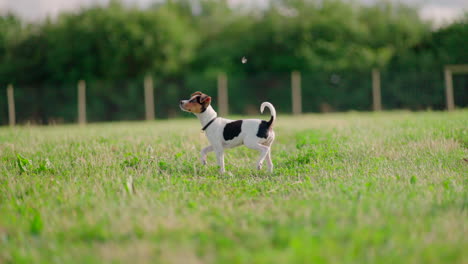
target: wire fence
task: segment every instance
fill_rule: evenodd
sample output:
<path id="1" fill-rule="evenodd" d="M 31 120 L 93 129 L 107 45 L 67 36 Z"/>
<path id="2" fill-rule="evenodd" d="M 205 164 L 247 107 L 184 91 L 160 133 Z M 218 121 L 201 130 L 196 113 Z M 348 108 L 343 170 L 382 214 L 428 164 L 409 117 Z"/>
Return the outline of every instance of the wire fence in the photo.
<path id="1" fill-rule="evenodd" d="M 188 98 L 194 91 L 201 91 L 212 96 L 215 109 L 219 108 L 218 103 L 218 94 L 223 92 L 219 86 L 219 76 L 192 73 L 180 78 L 168 78 L 160 79 L 151 75 L 154 88 L 153 98 L 145 98 L 145 78 L 133 80 L 104 80 L 86 81 L 86 121 L 91 122 L 152 119 L 145 106 L 153 99 L 154 105 L 154 116 L 159 119 L 181 116 L 177 101 Z M 299 72 L 300 113 L 347 111 L 353 110 L 362 111 L 372 111 L 375 107 L 375 81 L 371 71 L 338 71 L 332 72 L 323 71 L 319 72 Z M 447 108 L 447 89 L 443 71 L 438 72 L 408 71 L 401 72 L 382 69 L 380 72 L 379 87 L 380 98 L 383 110 L 401 109 L 416 110 L 442 110 Z M 15 122 L 21 124 L 26 123 L 41 124 L 70 123 L 78 121 L 78 99 L 77 82 L 59 85 L 47 84 L 32 86 L 15 85 L 14 90 L 14 102 Z M 292 73 L 266 73 L 251 74 L 226 74 L 226 90 L 229 114 L 258 114 L 258 108 L 261 102 L 268 101 L 274 104 L 279 113 L 293 113 Z M 468 106 L 468 74 L 452 74 L 453 100 L 456 107 L 463 108 Z M 2 87 L 0 101 L 0 125 L 7 125 L 11 120 L 11 110 L 8 105 L 6 87 Z"/>

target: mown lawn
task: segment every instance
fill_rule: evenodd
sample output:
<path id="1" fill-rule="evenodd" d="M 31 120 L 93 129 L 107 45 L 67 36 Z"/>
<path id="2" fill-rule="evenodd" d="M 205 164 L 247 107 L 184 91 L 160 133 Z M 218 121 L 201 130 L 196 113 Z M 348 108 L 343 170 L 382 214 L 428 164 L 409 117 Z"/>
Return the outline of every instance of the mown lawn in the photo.
<path id="1" fill-rule="evenodd" d="M 207 168 L 199 164 L 199 150 L 208 143 L 195 118 L 168 121 L 92 124 L 85 127 L 74 126 L 0 128 L 0 263 L 287 263 L 468 263 L 468 110 L 450 113 L 435 112 L 421 113 L 398 112 L 309 115 L 298 117 L 279 116 L 276 126 L 277 139 L 272 150 L 276 170 L 272 175 L 254 169 L 258 153 L 244 147 L 228 150 L 226 156 L 226 168 L 230 173 L 219 175 L 213 154 L 209 154 Z"/>

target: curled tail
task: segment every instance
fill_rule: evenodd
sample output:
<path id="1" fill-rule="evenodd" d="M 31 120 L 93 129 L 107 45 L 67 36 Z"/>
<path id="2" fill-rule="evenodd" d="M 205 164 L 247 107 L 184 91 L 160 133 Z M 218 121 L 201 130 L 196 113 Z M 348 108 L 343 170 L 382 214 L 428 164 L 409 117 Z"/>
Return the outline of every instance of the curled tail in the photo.
<path id="1" fill-rule="evenodd" d="M 263 112 L 265 107 L 266 107 L 270 110 L 271 116 L 270 120 L 266 123 L 268 123 L 268 127 L 271 127 L 273 124 L 276 118 L 276 111 L 274 107 L 271 103 L 267 102 L 263 102 L 261 105 L 260 110 L 262 114 Z"/>

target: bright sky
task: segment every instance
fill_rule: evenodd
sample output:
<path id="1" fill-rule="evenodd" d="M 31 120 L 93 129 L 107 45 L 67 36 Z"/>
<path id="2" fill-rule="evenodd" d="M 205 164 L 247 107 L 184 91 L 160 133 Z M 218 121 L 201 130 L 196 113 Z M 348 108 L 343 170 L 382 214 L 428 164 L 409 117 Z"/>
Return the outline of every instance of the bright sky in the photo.
<path id="1" fill-rule="evenodd" d="M 71 11 L 79 9 L 80 7 L 98 4 L 106 4 L 110 0 L 0 0 L 0 15 L 11 11 L 30 21 L 41 19 L 47 16 L 54 16 L 63 11 Z M 443 24 L 451 21 L 462 15 L 464 12 L 468 11 L 468 0 L 390 0 L 394 2 L 401 2 L 419 6 L 421 7 L 420 14 L 423 19 L 431 20 L 437 25 Z M 148 6 L 149 4 L 162 0 L 121 0 L 125 3 L 142 7 Z M 227 0 L 234 4 L 245 3 L 263 5 L 267 0 Z M 364 3 L 372 3 L 379 0 L 358 0 Z"/>

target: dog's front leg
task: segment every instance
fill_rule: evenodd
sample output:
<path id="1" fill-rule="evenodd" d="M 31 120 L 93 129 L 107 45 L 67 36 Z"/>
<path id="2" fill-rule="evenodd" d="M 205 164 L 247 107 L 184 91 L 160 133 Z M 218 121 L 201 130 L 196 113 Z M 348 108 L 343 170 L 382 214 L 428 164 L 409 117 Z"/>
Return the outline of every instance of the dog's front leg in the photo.
<path id="1" fill-rule="evenodd" d="M 224 152 L 222 148 L 220 149 L 216 149 L 215 151 L 217 159 L 218 164 L 220 168 L 220 172 L 221 174 L 225 173 L 224 156 Z"/>
<path id="2" fill-rule="evenodd" d="M 213 151 L 213 148 L 210 144 L 210 146 L 203 148 L 201 152 L 201 161 L 203 165 L 206 165 L 206 161 L 207 155 L 209 152 Z"/>

